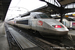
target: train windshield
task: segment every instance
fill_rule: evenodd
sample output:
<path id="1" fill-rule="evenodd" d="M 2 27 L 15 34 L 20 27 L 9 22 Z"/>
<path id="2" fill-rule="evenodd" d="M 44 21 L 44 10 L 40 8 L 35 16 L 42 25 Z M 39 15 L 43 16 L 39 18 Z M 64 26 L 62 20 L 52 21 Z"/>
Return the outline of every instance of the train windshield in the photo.
<path id="1" fill-rule="evenodd" d="M 38 15 L 42 18 L 50 18 L 45 14 L 40 14 Z"/>

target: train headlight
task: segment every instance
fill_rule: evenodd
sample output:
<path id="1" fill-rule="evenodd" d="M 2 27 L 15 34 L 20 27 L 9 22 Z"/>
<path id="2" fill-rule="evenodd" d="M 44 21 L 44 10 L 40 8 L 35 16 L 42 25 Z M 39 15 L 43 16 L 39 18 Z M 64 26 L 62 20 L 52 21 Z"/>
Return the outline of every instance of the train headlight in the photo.
<path id="1" fill-rule="evenodd" d="M 63 28 L 63 26 L 61 25 L 53 25 L 54 28 Z"/>

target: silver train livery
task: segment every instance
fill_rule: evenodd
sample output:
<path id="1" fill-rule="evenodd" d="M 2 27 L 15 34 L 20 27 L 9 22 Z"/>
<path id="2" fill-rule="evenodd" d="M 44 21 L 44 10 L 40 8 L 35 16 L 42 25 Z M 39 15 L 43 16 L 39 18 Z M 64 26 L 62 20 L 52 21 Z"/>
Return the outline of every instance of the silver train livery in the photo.
<path id="1" fill-rule="evenodd" d="M 43 36 L 47 36 L 47 37 L 51 35 L 67 35 L 68 34 L 68 30 L 63 24 L 58 21 L 56 21 L 56 20 L 49 17 L 44 13 L 40 12 L 31 12 L 30 15 L 23 17 L 19 19 L 18 18 L 10 21 L 8 23 L 21 27 L 26 29 L 30 29 L 40 32 L 41 35 Z"/>

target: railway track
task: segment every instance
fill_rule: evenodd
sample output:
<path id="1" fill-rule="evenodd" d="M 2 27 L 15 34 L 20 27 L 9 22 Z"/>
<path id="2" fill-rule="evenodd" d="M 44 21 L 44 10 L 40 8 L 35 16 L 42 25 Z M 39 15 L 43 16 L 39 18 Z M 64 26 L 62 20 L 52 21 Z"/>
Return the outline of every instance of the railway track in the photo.
<path id="1" fill-rule="evenodd" d="M 48 38 L 40 37 L 42 36 L 38 34 L 37 36 L 35 33 L 40 33 L 38 32 L 32 32 L 32 31 L 21 28 L 15 26 L 13 27 L 14 26 L 10 26 L 17 31 L 26 38 L 33 42 L 34 43 L 38 46 L 45 50 L 53 50 L 57 49 L 62 50 L 68 50 L 66 49 L 70 50 L 74 50 L 74 45 L 71 45 L 74 44 L 73 41 L 67 38 L 53 39 L 55 38 Z M 64 41 L 67 41 L 69 42 L 68 43 L 66 42 L 64 44 Z M 69 43 L 71 44 L 67 44 Z"/>

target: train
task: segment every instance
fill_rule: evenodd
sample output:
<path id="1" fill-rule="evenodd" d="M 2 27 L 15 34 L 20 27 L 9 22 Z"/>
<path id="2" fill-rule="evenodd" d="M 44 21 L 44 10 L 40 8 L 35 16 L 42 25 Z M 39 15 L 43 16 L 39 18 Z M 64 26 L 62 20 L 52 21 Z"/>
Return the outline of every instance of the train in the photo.
<path id="1" fill-rule="evenodd" d="M 29 29 L 40 32 L 41 35 L 45 37 L 49 37 L 51 35 L 57 35 L 58 36 L 63 35 L 67 35 L 69 30 L 68 30 L 66 26 L 65 26 L 61 23 L 59 21 L 55 21 L 57 20 L 51 18 L 44 13 L 40 12 L 31 12 L 30 15 L 28 15 L 24 17 L 21 17 L 19 20 L 18 18 L 13 20 L 8 21 L 9 24 L 18 26 L 19 27 L 26 28 L 24 29 Z"/>

